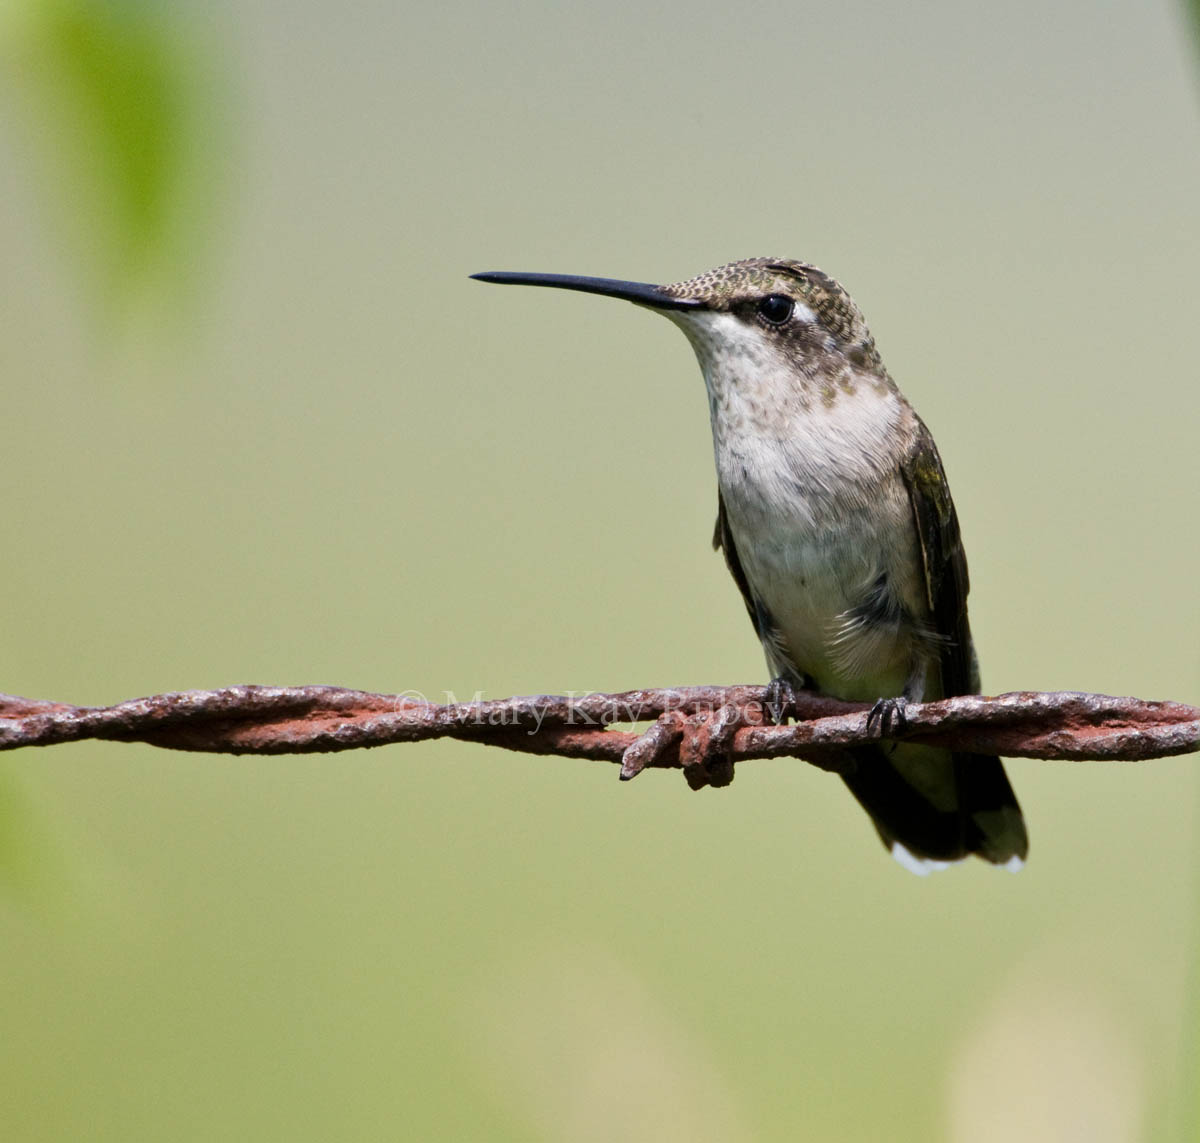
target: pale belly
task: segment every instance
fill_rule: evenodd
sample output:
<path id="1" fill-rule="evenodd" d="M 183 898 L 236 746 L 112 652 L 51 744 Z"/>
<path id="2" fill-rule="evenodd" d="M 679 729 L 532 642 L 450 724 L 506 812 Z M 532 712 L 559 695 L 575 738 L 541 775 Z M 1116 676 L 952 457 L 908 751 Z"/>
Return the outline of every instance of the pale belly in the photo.
<path id="1" fill-rule="evenodd" d="M 848 513 L 833 527 L 818 528 L 796 519 L 777 520 L 755 529 L 754 543 L 732 513 L 729 521 L 747 582 L 779 631 L 779 644 L 763 643 L 771 673 L 807 676 L 823 693 L 852 700 L 867 701 L 904 693 L 927 650 L 914 635 L 912 616 L 922 618 L 925 610 L 919 556 L 905 500 L 893 510 L 875 508 L 873 526 L 864 523 L 865 512 Z M 865 605 L 882 581 L 902 618 L 889 624 Z"/>

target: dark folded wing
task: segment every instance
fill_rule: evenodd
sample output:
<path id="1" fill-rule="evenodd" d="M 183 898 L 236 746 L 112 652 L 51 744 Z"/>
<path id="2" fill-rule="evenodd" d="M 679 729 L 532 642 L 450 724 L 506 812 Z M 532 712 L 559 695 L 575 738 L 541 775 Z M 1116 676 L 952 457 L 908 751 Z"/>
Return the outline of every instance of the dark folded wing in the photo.
<path id="1" fill-rule="evenodd" d="M 728 525 L 728 521 L 723 499 L 719 492 L 718 497 L 718 509 L 713 538 L 713 548 L 723 550 L 726 564 L 741 593 L 755 631 L 761 640 L 766 638 L 762 625 L 765 617 L 763 611 L 750 588 L 743 569 Z"/>
<path id="2" fill-rule="evenodd" d="M 902 466 L 902 474 L 909 496 L 920 545 L 928 603 L 934 628 L 939 636 L 943 697 L 976 692 L 978 688 L 966 603 L 969 585 L 967 566 L 957 517 L 939 454 L 931 435 L 918 418 L 918 432 L 913 446 Z"/>

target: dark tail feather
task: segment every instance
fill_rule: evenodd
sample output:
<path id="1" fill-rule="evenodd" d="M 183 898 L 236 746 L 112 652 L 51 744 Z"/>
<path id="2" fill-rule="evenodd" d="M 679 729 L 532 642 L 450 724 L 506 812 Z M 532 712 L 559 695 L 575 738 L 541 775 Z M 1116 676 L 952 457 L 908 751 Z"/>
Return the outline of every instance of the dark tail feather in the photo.
<path id="1" fill-rule="evenodd" d="M 1013 868 L 1018 868 L 1028 855 L 1028 838 L 1023 815 L 1000 759 L 994 756 L 971 754 L 954 754 L 961 803 L 968 815 L 971 851 L 990 863 L 1004 865 L 1013 863 Z"/>
<path id="2" fill-rule="evenodd" d="M 885 845 L 900 862 L 917 873 L 976 854 L 991 863 L 1019 868 L 1029 847 L 1022 814 L 999 758 L 984 755 L 956 754 L 934 748 L 902 744 L 882 747 L 858 747 L 849 751 L 856 764 L 852 772 L 842 775 L 848 787 L 872 819 Z"/>

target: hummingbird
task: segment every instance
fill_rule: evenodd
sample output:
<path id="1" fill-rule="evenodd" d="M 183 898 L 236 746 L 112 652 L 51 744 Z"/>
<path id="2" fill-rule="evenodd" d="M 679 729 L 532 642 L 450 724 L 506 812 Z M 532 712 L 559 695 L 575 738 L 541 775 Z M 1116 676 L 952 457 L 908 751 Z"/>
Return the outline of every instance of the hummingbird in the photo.
<path id="1" fill-rule="evenodd" d="M 471 276 L 485 282 L 561 288 L 623 299 L 658 312 L 681 328 L 698 358 L 707 393 L 718 487 L 714 548 L 720 549 L 741 593 L 779 696 L 805 689 L 844 700 L 870 702 L 882 736 L 877 743 L 850 748 L 842 777 L 897 862 L 921 875 L 974 855 L 998 866 L 1019 870 L 1029 848 L 1023 816 L 999 758 L 888 739 L 885 732 L 904 724 L 904 704 L 980 692 L 979 671 L 967 615 L 968 573 L 957 516 L 935 440 L 887 372 L 859 308 L 840 284 L 812 264 L 780 257 L 735 261 L 679 283 L 660 285 L 560 274 L 489 271 Z"/>

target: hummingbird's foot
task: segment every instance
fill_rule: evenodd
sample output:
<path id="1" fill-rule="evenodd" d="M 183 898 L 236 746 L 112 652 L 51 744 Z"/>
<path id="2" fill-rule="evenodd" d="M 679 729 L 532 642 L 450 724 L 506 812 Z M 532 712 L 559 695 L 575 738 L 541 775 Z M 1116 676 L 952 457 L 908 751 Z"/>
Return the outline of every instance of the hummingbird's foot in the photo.
<path id="1" fill-rule="evenodd" d="M 788 676 L 781 675 L 771 680 L 766 689 L 765 713 L 770 725 L 787 726 L 788 720 L 795 717 L 797 695 L 800 690 L 811 689 L 807 678 L 801 680 L 799 686 Z"/>
<path id="2" fill-rule="evenodd" d="M 902 696 L 879 698 L 867 715 L 867 731 L 878 728 L 879 737 L 887 737 L 894 731 L 903 731 L 908 725 L 906 712 L 907 699 Z"/>
<path id="3" fill-rule="evenodd" d="M 687 719 L 680 746 L 679 754 L 686 781 L 691 789 L 698 790 L 706 786 L 721 787 L 728 786 L 734 778 L 734 765 L 731 753 L 734 734 L 746 724 L 742 711 L 737 706 L 725 705 L 711 713 L 697 713 Z"/>

